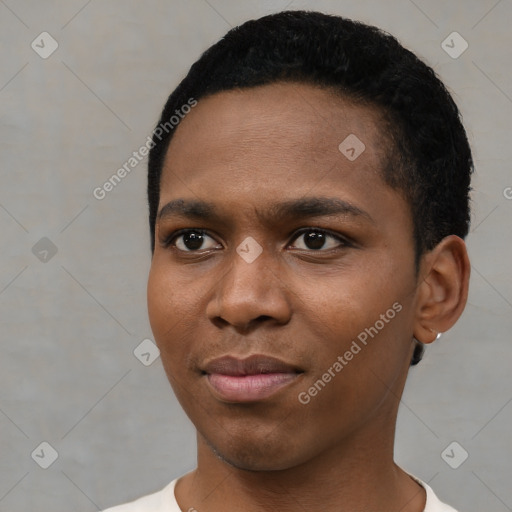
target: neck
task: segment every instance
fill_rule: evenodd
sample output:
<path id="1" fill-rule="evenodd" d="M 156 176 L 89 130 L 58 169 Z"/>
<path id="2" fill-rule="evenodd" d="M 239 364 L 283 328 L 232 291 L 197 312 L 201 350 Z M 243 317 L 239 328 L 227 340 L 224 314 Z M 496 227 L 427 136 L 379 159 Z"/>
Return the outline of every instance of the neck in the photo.
<path id="1" fill-rule="evenodd" d="M 251 471 L 234 467 L 217 456 L 202 437 L 198 435 L 198 466 L 196 470 L 182 478 L 176 486 L 176 495 L 183 510 L 196 509 L 200 512 L 231 511 L 261 512 L 271 510 L 290 512 L 301 508 L 313 512 L 331 510 L 342 512 L 352 512 L 356 510 L 368 510 L 412 512 L 422 512 L 425 505 L 425 491 L 394 463 L 393 456 L 394 422 L 388 419 L 384 424 L 393 426 L 386 428 L 380 423 L 362 429 L 328 451 L 288 469 L 272 471 Z"/>

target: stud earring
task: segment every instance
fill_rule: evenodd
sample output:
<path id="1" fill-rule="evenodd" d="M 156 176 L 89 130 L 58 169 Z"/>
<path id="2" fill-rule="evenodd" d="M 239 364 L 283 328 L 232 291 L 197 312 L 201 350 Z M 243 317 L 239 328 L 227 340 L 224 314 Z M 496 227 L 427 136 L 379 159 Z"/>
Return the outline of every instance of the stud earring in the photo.
<path id="1" fill-rule="evenodd" d="M 436 335 L 435 340 L 437 340 L 441 337 L 442 333 L 440 332 L 438 332 L 432 329 L 430 329 L 432 333 L 433 332 Z"/>

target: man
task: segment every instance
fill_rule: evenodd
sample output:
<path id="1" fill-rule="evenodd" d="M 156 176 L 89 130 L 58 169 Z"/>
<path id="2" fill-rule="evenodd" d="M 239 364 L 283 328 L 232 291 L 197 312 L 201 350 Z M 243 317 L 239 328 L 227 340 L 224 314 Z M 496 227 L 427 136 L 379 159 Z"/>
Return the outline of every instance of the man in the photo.
<path id="1" fill-rule="evenodd" d="M 470 267 L 464 241 L 469 225 L 468 195 L 472 168 L 471 153 L 456 105 L 434 72 L 390 36 L 371 26 L 315 12 L 289 11 L 253 20 L 234 29 L 203 54 L 168 100 L 154 133 L 149 161 L 148 190 L 153 257 L 148 284 L 148 314 L 167 376 L 181 404 L 198 431 L 198 468 L 154 494 L 109 510 L 113 512 L 231 511 L 443 512 L 455 510 L 439 501 L 430 487 L 397 467 L 392 458 L 398 406 L 410 365 L 419 362 L 424 347 L 454 325 L 466 305 Z"/>

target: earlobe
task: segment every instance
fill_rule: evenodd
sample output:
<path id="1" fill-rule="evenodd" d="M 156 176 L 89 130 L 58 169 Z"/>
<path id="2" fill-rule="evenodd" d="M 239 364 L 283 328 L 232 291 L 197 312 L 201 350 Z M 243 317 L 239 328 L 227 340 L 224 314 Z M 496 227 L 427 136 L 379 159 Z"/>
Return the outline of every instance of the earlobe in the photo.
<path id="1" fill-rule="evenodd" d="M 417 292 L 416 315 L 414 327 L 414 337 L 423 343 L 430 343 L 438 339 L 439 335 L 452 327 L 461 315 L 466 305 L 469 285 L 470 265 L 465 243 L 461 238 L 455 235 L 446 237 L 433 249 L 423 257 L 420 272 L 423 277 L 419 283 Z"/>

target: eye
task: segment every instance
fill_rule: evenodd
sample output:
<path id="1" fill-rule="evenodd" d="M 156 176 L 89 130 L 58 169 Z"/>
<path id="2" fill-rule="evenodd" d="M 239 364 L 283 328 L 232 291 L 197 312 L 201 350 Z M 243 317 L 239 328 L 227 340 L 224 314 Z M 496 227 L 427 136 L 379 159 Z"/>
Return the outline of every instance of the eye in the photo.
<path id="1" fill-rule="evenodd" d="M 202 250 L 212 249 L 219 245 L 216 241 L 203 230 L 193 229 L 183 230 L 176 232 L 164 242 L 164 247 L 174 246 L 178 249 L 185 252 L 192 252 Z"/>
<path id="2" fill-rule="evenodd" d="M 319 228 L 307 228 L 300 231 L 294 239 L 294 241 L 303 239 L 297 248 L 299 249 L 314 250 L 316 251 L 321 250 L 327 250 L 343 246 L 349 246 L 350 244 L 343 237 L 335 235 Z"/>

